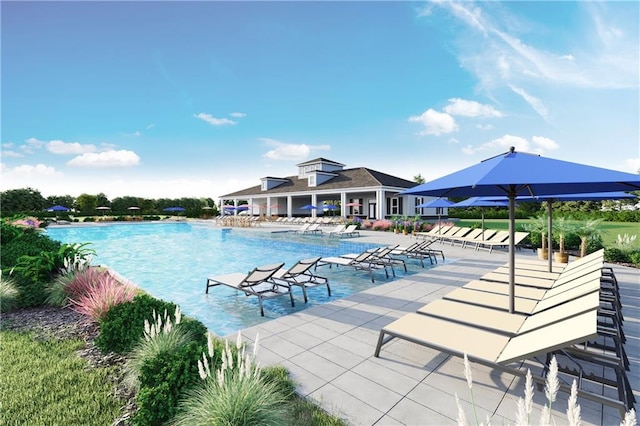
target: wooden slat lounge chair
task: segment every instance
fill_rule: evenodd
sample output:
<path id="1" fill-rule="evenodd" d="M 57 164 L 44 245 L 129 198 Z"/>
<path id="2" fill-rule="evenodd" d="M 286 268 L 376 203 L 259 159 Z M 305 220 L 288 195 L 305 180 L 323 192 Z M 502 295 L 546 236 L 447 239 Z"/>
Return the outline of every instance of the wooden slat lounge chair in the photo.
<path id="1" fill-rule="evenodd" d="M 314 274 L 310 270 L 314 267 L 320 259 L 320 257 L 316 257 L 316 258 L 304 259 L 297 262 L 289 268 L 280 268 L 273 276 L 273 280 L 282 280 L 289 284 L 302 288 L 305 304 L 308 300 L 307 293 L 307 288 L 321 285 L 325 285 L 329 296 L 331 296 L 331 291 L 328 279 Z"/>
<path id="2" fill-rule="evenodd" d="M 339 224 L 335 226 L 335 228 L 327 232 L 328 236 L 330 236 L 339 235 L 346 227 L 347 226 L 343 224 Z"/>
<path id="3" fill-rule="evenodd" d="M 435 225 L 432 229 L 426 232 L 419 232 L 415 233 L 416 238 L 431 239 L 439 239 L 441 235 L 442 235 L 446 232 L 452 228 L 452 225 L 447 225 L 443 226 Z"/>
<path id="4" fill-rule="evenodd" d="M 483 231 L 482 229 L 478 228 L 477 229 L 473 229 L 471 230 L 463 236 L 458 236 L 454 238 L 451 239 L 451 244 L 452 246 L 458 244 L 463 248 L 467 240 L 474 240 L 478 238 L 479 238 Z"/>
<path id="5" fill-rule="evenodd" d="M 210 287 L 221 285 L 227 286 L 243 292 L 248 296 L 258 296 L 261 316 L 264 316 L 263 300 L 288 294 L 293 308 L 294 301 L 290 285 L 284 285 L 273 280 L 274 274 L 284 266 L 284 263 L 261 266 L 255 268 L 247 274 L 239 273 L 231 273 L 207 278 L 206 289 L 207 295 Z"/>
<path id="6" fill-rule="evenodd" d="M 459 227 L 456 231 L 452 233 L 450 232 L 444 235 L 439 239 L 443 243 L 447 242 L 451 242 L 455 239 L 458 238 L 462 238 L 470 232 L 473 230 L 469 227 Z"/>
<path id="7" fill-rule="evenodd" d="M 478 242 L 476 245 L 476 250 L 485 249 L 489 250 L 491 253 L 494 247 L 505 247 L 509 245 L 509 235 L 508 231 L 502 231 L 506 233 L 506 238 L 499 238 L 505 235 L 501 232 L 496 233 L 494 236 L 487 240 Z M 519 246 L 517 245 L 530 234 L 526 232 L 517 231 L 514 235 L 514 246 Z"/>

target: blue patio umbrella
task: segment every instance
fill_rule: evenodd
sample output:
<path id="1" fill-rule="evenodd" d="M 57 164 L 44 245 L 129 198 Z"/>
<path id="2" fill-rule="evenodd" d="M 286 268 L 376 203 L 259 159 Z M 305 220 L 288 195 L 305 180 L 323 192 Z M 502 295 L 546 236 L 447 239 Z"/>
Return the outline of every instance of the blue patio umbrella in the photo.
<path id="1" fill-rule="evenodd" d="M 46 211 L 70 211 L 71 209 L 64 206 L 59 205 L 55 205 L 46 209 Z"/>
<path id="2" fill-rule="evenodd" d="M 302 210 L 312 210 L 317 209 L 317 207 L 313 205 L 309 204 L 310 205 L 306 205 L 299 208 Z"/>
<path id="3" fill-rule="evenodd" d="M 508 207 L 508 200 L 491 199 L 487 197 L 471 197 L 455 204 L 451 207 L 461 208 L 472 207 L 479 207 L 481 211 L 481 220 L 482 238 L 484 242 L 484 239 L 485 222 L 484 217 L 484 207 Z"/>
<path id="4" fill-rule="evenodd" d="M 506 196 L 509 203 L 509 312 L 513 313 L 515 306 L 515 248 L 513 243 L 515 231 L 515 198 L 520 195 L 540 196 L 558 194 L 584 193 L 640 190 L 640 175 L 636 175 L 602 168 L 543 157 L 539 155 L 518 152 L 512 147 L 507 153 L 501 154 L 461 170 L 401 192 L 401 194 L 413 194 L 439 197 Z"/>
<path id="5" fill-rule="evenodd" d="M 168 207 L 164 209 L 163 210 L 163 211 L 168 212 L 181 212 L 186 211 L 186 209 L 181 207 Z"/>
<path id="6" fill-rule="evenodd" d="M 438 216 L 438 234 L 440 234 L 441 226 L 441 208 L 448 208 L 455 204 L 451 201 L 447 199 L 443 198 L 437 198 L 432 201 L 420 204 L 415 207 L 418 208 L 437 208 Z"/>
<path id="7" fill-rule="evenodd" d="M 323 205 L 323 210 L 335 210 L 339 209 L 339 207 L 335 205 L 331 204 L 327 204 L 329 205 Z"/>

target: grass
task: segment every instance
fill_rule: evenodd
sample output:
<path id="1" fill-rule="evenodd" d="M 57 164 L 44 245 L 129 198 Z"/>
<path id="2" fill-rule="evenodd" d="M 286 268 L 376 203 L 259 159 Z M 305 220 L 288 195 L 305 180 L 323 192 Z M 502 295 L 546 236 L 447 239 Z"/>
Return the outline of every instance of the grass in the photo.
<path id="1" fill-rule="evenodd" d="M 112 385 L 108 377 L 111 370 L 103 368 L 92 368 L 74 353 L 85 346 L 81 340 L 42 340 L 31 334 L 18 333 L 13 331 L 1 331 L 0 336 L 0 368 L 2 372 L 0 383 L 0 404 L 2 408 L 1 425 L 41 424 L 88 425 L 110 425 L 120 414 L 121 402 L 112 395 Z M 273 367 L 266 370 L 274 383 L 288 398 L 290 409 L 285 425 L 298 426 L 346 426 L 343 421 L 327 413 L 316 405 L 293 393 L 294 386 L 284 368 Z"/>
<path id="2" fill-rule="evenodd" d="M 603 243 L 605 247 L 611 247 L 616 245 L 617 236 L 626 234 L 631 235 L 637 234 L 639 239 L 640 237 L 640 224 L 633 222 L 601 222 L 599 226 L 602 232 Z M 508 219 L 485 219 L 485 228 L 489 229 L 508 230 Z M 468 227 L 477 224 L 481 224 L 480 220 L 467 219 L 456 222 L 456 226 Z M 528 219 L 517 219 L 516 222 L 516 226 L 532 222 Z M 640 248 L 640 239 L 636 240 L 633 247 Z"/>
<path id="3" fill-rule="evenodd" d="M 17 333 L 12 331 L 2 331 L 0 335 L 0 356 L 2 367 L 2 380 L 0 380 L 0 405 L 2 409 L 2 424 L 11 425 L 37 424 L 94 425 L 109 425 L 119 416 L 121 403 L 112 394 L 113 386 L 108 377 L 110 370 L 103 368 L 89 368 L 86 361 L 78 357 L 74 352 L 85 346 L 81 340 L 50 341 L 46 340 L 37 340 L 33 335 Z"/>

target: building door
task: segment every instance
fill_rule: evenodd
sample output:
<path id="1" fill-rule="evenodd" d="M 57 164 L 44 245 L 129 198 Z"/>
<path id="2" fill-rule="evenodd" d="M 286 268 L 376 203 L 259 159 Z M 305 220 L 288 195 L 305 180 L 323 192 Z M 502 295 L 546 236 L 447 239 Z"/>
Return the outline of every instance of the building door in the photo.
<path id="1" fill-rule="evenodd" d="M 376 219 L 376 203 L 369 203 L 368 206 L 368 218 L 371 219 Z"/>

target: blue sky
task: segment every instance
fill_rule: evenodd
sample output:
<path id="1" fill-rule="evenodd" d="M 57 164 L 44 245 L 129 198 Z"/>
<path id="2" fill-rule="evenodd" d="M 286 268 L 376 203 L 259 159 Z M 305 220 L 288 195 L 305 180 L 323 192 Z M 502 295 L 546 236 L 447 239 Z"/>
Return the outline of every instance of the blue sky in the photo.
<path id="1" fill-rule="evenodd" d="M 638 2 L 105 2 L 1 2 L 2 46 L 2 190 L 32 186 L 47 196 L 103 192 L 111 198 L 126 195 L 149 197 L 213 197 L 257 184 L 262 176 L 293 176 L 298 162 L 322 156 L 355 167 L 363 166 L 409 179 L 420 173 L 428 181 L 506 151 L 509 146 L 551 157 L 634 173 L 640 169 L 640 47 Z"/>

